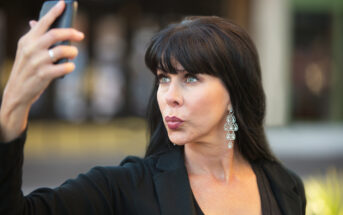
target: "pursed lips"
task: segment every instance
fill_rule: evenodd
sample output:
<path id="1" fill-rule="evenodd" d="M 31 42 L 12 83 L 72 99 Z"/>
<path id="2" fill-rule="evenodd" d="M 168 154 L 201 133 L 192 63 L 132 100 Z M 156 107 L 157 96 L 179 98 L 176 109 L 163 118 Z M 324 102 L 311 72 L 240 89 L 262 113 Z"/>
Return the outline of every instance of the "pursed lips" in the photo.
<path id="1" fill-rule="evenodd" d="M 175 129 L 179 128 L 184 121 L 180 119 L 179 118 L 174 116 L 170 117 L 171 116 L 167 116 L 166 115 L 165 120 L 169 129 Z"/>

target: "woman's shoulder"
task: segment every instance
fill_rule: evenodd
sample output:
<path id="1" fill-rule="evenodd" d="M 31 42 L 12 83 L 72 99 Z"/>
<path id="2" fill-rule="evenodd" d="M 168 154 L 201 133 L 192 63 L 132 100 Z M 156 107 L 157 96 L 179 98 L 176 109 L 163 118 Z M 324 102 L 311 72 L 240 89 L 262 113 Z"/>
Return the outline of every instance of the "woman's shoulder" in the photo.
<path id="1" fill-rule="evenodd" d="M 143 189 L 152 188 L 155 179 L 165 171 L 173 171 L 182 168 L 184 164 L 182 154 L 180 150 L 171 150 L 165 152 L 148 156 L 144 158 L 136 156 L 128 156 L 122 160 L 120 164 L 113 166 L 107 166 L 95 167 L 90 170 L 86 175 L 103 183 L 107 183 L 112 185 L 110 186 L 118 187 L 121 189 L 131 190 L 136 192 L 138 188 L 139 189 Z"/>
<path id="2" fill-rule="evenodd" d="M 87 174 L 94 175 L 105 178 L 108 180 L 114 180 L 118 183 L 124 182 L 125 183 L 131 182 L 135 184 L 143 181 L 150 180 L 156 170 L 155 166 L 158 160 L 159 156 L 150 156 L 145 158 L 137 156 L 127 156 L 121 161 L 119 165 L 103 166 L 97 166 L 92 168 Z"/>

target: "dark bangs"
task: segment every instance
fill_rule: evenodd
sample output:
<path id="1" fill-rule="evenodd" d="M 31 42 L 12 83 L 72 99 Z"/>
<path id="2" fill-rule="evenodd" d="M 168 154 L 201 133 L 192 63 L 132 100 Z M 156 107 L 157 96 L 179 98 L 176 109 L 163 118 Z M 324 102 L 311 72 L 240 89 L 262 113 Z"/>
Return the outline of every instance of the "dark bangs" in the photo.
<path id="1" fill-rule="evenodd" d="M 220 44 L 222 40 L 216 40 L 213 38 L 216 34 L 212 28 L 203 28 L 199 25 L 195 25 L 197 21 L 187 20 L 177 24 L 172 24 L 153 37 L 147 50 L 145 56 L 145 62 L 148 68 L 156 75 L 157 69 L 161 70 L 168 73 L 177 73 L 177 69 L 175 67 L 175 61 L 179 62 L 187 72 L 194 74 L 202 73 L 203 74 L 207 74 L 215 76 L 219 76 L 218 72 L 210 62 L 215 62 L 214 56 L 218 56 L 218 50 L 225 46 L 224 44 Z"/>

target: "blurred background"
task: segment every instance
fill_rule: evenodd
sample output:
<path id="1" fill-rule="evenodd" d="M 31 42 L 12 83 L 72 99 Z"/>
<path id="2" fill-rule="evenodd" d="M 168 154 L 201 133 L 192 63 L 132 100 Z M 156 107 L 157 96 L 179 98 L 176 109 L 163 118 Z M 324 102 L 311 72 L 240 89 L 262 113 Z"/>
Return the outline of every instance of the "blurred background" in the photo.
<path id="1" fill-rule="evenodd" d="M 145 111 L 152 84 L 153 78 L 144 63 L 144 53 L 148 42 L 158 30 L 170 23 L 180 21 L 183 17 L 191 15 L 216 15 L 230 19 L 244 27 L 252 37 L 259 51 L 267 100 L 266 132 L 272 148 L 281 161 L 305 180 L 308 192 L 312 192 L 314 185 L 307 181 L 319 181 L 319 187 L 327 186 L 326 179 L 339 177 L 343 167 L 343 0 L 213 0 L 172 0 L 80 0 L 75 24 L 76 28 L 84 32 L 86 36 L 85 40 L 78 46 L 80 55 L 74 60 L 77 66 L 73 73 L 54 82 L 34 105 L 30 114 L 29 132 L 25 150 L 25 157 L 23 187 L 25 194 L 40 186 L 55 187 L 68 178 L 72 178 L 96 165 L 117 165 L 127 154 L 143 156 L 147 140 L 145 118 Z M 3 90 L 14 60 L 18 39 L 29 30 L 29 20 L 37 19 L 43 0 L 22 1 L 18 0 L 6 1 L 0 0 L 0 87 Z M 340 214 L 333 212 L 323 212 L 325 207 L 310 199 L 308 214 Z M 335 182 L 336 190 L 341 190 L 339 197 L 334 196 L 337 212 L 343 203 L 342 183 Z"/>

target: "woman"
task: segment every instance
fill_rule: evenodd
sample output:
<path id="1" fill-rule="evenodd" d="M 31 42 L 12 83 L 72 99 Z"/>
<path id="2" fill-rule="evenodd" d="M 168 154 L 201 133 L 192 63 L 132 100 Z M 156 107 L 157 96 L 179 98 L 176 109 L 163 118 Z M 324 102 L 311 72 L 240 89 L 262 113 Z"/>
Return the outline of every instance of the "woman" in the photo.
<path id="1" fill-rule="evenodd" d="M 306 201 L 301 180 L 278 162 L 269 149 L 265 137 L 263 125 L 265 102 L 257 54 L 254 46 L 246 33 L 239 27 L 223 19 L 216 17 L 196 17 L 188 19 L 179 24 L 171 25 L 157 34 L 152 40 L 146 52 L 146 64 L 157 77 L 151 97 L 149 111 L 150 142 L 144 159 L 129 156 L 117 167 L 97 167 L 73 180 L 69 180 L 56 189 L 41 188 L 24 197 L 20 190 L 22 161 L 28 114 L 31 105 L 39 96 L 53 79 L 72 72 L 74 65 L 69 63 L 54 66 L 53 62 L 61 58 L 74 58 L 77 54 L 76 48 L 69 46 L 62 46 L 47 50 L 55 42 L 64 40 L 81 41 L 83 34 L 73 29 L 56 29 L 46 32 L 51 24 L 64 8 L 62 1 L 39 22 L 31 22 L 31 30 L 20 39 L 15 63 L 4 93 L 0 115 L 1 134 L 0 155 L 1 160 L 0 189 L 1 194 L 0 214 L 183 214 L 305 214 Z"/>

